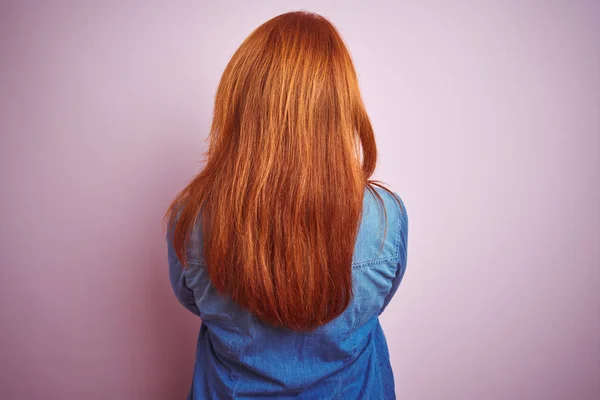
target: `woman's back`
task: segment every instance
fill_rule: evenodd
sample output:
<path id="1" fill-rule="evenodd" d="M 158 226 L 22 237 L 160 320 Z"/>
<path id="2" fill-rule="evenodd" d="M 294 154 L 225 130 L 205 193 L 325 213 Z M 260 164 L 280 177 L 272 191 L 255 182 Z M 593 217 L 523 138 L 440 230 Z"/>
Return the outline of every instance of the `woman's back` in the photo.
<path id="1" fill-rule="evenodd" d="M 165 217 L 169 227 L 169 257 L 172 284 L 182 304 L 202 318 L 191 396 L 196 399 L 289 398 L 320 399 L 394 399 L 394 384 L 385 339 L 377 318 L 397 288 L 406 265 L 406 214 L 398 196 L 371 178 L 377 164 L 377 148 L 373 129 L 363 103 L 352 59 L 337 29 L 324 16 L 302 11 L 282 14 L 263 23 L 245 39 L 226 66 L 217 89 L 205 166 L 172 201 Z"/>
<path id="2" fill-rule="evenodd" d="M 188 259 L 189 268 L 183 269 L 168 238 L 170 276 L 175 293 L 182 304 L 203 319 L 198 341 L 193 381 L 190 399 L 244 399 L 248 398 L 307 399 L 395 399 L 393 377 L 385 338 L 378 317 L 393 296 L 405 271 L 408 222 L 405 208 L 399 196 L 394 197 L 384 189 L 376 188 L 385 205 L 385 214 L 373 193 L 365 189 L 361 223 L 354 249 L 352 264 L 352 298 L 349 305 L 340 316 L 310 332 L 299 332 L 267 325 L 232 301 L 230 297 L 220 294 L 211 283 L 203 261 L 201 228 L 195 231 L 192 240 L 192 251 Z"/>

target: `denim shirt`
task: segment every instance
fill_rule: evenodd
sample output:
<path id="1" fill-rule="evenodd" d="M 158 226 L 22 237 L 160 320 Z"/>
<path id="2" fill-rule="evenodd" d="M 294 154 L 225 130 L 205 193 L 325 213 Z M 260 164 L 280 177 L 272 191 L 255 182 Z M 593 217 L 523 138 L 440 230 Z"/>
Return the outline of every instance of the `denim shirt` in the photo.
<path id="1" fill-rule="evenodd" d="M 273 328 L 261 322 L 248 311 L 233 303 L 229 297 L 219 294 L 210 281 L 202 259 L 201 251 L 188 259 L 189 267 L 183 270 L 167 234 L 168 258 L 171 283 L 175 294 L 182 305 L 202 319 L 197 345 L 196 359 L 189 399 L 309 399 L 372 400 L 395 399 L 395 387 L 386 340 L 378 318 L 387 306 L 397 290 L 406 269 L 408 221 L 405 206 L 396 192 L 397 201 L 385 190 L 375 187 L 384 202 L 387 215 L 387 233 L 382 246 L 385 223 L 383 211 L 371 191 L 365 190 L 362 218 L 354 250 L 352 269 L 353 297 L 347 309 L 337 318 L 309 333 L 293 332 L 283 328 Z M 200 232 L 193 236 L 193 246 L 201 250 L 202 237 Z"/>

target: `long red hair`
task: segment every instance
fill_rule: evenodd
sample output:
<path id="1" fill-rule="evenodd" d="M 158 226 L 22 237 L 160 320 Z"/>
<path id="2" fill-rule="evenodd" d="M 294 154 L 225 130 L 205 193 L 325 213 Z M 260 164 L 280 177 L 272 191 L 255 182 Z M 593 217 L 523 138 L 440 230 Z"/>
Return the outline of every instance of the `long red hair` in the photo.
<path id="1" fill-rule="evenodd" d="M 216 95 L 204 169 L 176 196 L 164 217 L 173 228 L 173 245 L 184 268 L 194 228 L 200 226 L 203 233 L 203 263 L 215 288 L 267 324 L 299 331 L 310 331 L 332 320 L 345 310 L 352 298 L 352 256 L 361 218 L 364 192 L 367 187 L 383 203 L 373 186 L 385 186 L 370 179 L 376 165 L 377 151 L 372 127 L 361 98 L 356 74 L 351 57 L 335 27 L 324 17 L 309 12 L 290 12 L 276 17 L 259 26 L 239 47 L 224 70 Z"/>

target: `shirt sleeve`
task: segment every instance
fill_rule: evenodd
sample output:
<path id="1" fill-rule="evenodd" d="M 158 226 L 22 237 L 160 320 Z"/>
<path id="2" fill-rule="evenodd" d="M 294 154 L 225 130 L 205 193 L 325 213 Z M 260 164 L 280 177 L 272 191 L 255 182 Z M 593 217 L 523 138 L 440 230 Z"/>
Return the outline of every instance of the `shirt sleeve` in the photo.
<path id="1" fill-rule="evenodd" d="M 407 260 L 408 229 L 408 218 L 405 206 L 401 198 L 396 194 L 395 194 L 398 199 L 400 204 L 399 229 L 398 247 L 397 249 L 398 253 L 396 271 L 389 291 L 379 312 L 380 316 L 395 294 L 405 273 Z"/>
<path id="2" fill-rule="evenodd" d="M 170 233 L 171 229 L 167 234 L 168 259 L 169 273 L 171 285 L 174 293 L 181 305 L 196 315 L 200 316 L 200 313 L 195 301 L 194 292 L 187 286 L 184 271 L 173 246 Z"/>

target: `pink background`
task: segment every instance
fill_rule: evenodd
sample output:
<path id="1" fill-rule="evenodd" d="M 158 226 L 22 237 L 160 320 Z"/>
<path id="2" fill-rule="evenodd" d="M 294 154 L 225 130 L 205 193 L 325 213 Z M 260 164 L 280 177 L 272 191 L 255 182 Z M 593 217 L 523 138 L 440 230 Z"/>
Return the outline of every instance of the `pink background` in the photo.
<path id="1" fill-rule="evenodd" d="M 189 387 L 199 320 L 178 305 L 169 286 L 161 218 L 169 201 L 198 169 L 211 116 L 213 94 L 224 66 L 236 48 L 255 26 L 282 12 L 303 8 L 328 15 L 340 29 L 354 57 L 380 149 L 380 162 L 376 175 L 404 197 L 410 214 L 409 265 L 402 287 L 381 320 L 388 339 L 400 399 L 599 399 L 600 387 L 600 5 L 593 1 L 458 1 L 390 2 L 279 1 L 145 2 L 125 1 L 91 2 L 87 1 L 2 1 L 0 5 L 0 176 L 2 221 L 0 225 L 0 399 L 182 399 Z"/>

